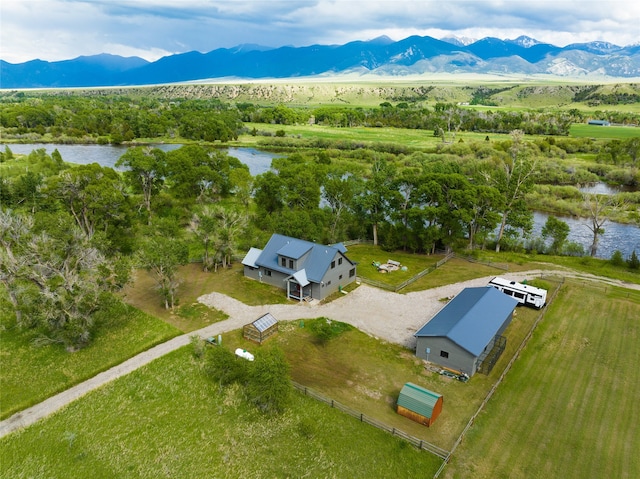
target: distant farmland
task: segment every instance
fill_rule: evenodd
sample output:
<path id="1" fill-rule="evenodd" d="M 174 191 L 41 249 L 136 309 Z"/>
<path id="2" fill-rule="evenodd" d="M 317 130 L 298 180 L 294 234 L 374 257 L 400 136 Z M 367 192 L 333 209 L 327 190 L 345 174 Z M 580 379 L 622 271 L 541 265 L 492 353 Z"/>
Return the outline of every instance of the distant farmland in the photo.
<path id="1" fill-rule="evenodd" d="M 640 127 L 614 126 L 600 126 L 584 124 L 573 124 L 570 129 L 570 135 L 574 137 L 581 137 L 605 139 L 617 138 L 617 139 L 640 138 Z"/>

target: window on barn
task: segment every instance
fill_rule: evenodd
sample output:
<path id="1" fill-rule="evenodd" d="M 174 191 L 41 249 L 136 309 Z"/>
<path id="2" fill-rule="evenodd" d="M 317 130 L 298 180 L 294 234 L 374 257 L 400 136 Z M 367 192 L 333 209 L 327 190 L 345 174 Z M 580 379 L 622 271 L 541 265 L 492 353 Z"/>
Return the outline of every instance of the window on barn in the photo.
<path id="1" fill-rule="evenodd" d="M 342 263 L 342 257 L 338 258 L 338 265 L 341 265 Z"/>
<path id="2" fill-rule="evenodd" d="M 349 277 L 351 277 L 355 276 L 355 268 L 352 268 L 349 273 Z"/>
<path id="3" fill-rule="evenodd" d="M 444 358 L 448 358 L 449 357 L 449 353 L 446 351 L 441 350 L 440 352 L 440 356 Z"/>
<path id="4" fill-rule="evenodd" d="M 331 262 L 331 267 L 332 269 L 335 268 L 335 260 Z"/>
<path id="5" fill-rule="evenodd" d="M 343 277 L 343 275 L 339 275 L 339 279 L 340 281 Z"/>

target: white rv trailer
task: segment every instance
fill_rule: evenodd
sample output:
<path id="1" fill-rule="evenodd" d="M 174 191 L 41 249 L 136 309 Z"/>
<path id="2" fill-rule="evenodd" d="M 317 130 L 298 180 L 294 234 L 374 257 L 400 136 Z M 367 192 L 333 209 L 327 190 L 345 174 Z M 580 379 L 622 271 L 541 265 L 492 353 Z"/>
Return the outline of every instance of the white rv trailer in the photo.
<path id="1" fill-rule="evenodd" d="M 545 289 L 539 288 L 533 286 L 512 281 L 499 277 L 494 277 L 489 283 L 489 285 L 510 296 L 517 300 L 521 304 L 532 306 L 539 309 L 545 305 L 547 292 Z"/>

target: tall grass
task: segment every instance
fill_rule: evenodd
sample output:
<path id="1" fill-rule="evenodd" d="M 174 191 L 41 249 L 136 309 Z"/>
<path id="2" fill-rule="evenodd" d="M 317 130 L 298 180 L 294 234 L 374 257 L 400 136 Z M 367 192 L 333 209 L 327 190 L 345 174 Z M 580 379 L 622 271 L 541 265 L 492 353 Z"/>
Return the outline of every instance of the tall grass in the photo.
<path id="1" fill-rule="evenodd" d="M 289 410 L 278 416 L 264 416 L 241 400 L 239 387 L 220 390 L 202 371 L 187 346 L 170 354 L 72 404 L 61 412 L 19 433 L 0 439 L 1 478 L 31 477 L 154 478 L 167 477 L 253 478 L 276 477 L 337 477 L 360 478 L 385 477 L 431 477 L 441 462 L 436 456 L 416 449 L 401 440 L 345 415 L 323 404 L 294 392 Z"/>
<path id="2" fill-rule="evenodd" d="M 88 347 L 74 353 L 68 353 L 62 345 L 34 346 L 33 341 L 37 334 L 33 330 L 22 331 L 15 326 L 15 319 L 8 315 L 2 317 L 1 340 L 2 344 L 0 385 L 1 395 L 1 407 L 0 418 L 3 419 L 89 378 L 125 360 L 138 353 L 178 335 L 180 331 L 165 323 L 115 299 L 108 309 L 102 312 L 95 338 Z"/>

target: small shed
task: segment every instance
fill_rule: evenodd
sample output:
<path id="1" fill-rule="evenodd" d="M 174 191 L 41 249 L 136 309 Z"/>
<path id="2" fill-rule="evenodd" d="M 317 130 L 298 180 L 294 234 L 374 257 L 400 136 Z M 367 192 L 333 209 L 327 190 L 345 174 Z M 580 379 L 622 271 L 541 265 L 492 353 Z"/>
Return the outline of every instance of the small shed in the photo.
<path id="1" fill-rule="evenodd" d="M 437 418 L 441 414 L 443 403 L 443 397 L 439 394 L 426 389 L 409 382 L 403 386 L 397 401 L 397 413 L 406 417 L 414 421 L 429 427 Z"/>
<path id="2" fill-rule="evenodd" d="M 260 344 L 278 331 L 278 322 L 271 313 L 267 313 L 250 323 L 243 326 L 243 338 L 256 342 Z"/>

